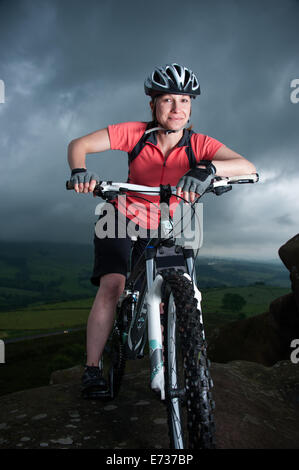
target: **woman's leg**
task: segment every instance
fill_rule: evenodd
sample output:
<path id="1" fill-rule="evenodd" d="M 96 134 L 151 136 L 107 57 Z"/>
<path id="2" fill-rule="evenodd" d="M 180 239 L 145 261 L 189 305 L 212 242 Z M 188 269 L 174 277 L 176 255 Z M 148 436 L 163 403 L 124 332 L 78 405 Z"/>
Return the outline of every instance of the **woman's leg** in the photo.
<path id="1" fill-rule="evenodd" d="M 109 273 L 101 277 L 100 287 L 99 288 L 89 315 L 87 326 L 87 360 L 86 364 L 90 366 L 98 366 L 101 356 L 113 325 L 117 303 L 120 296 L 123 291 L 125 284 L 125 276 L 117 273 Z"/>

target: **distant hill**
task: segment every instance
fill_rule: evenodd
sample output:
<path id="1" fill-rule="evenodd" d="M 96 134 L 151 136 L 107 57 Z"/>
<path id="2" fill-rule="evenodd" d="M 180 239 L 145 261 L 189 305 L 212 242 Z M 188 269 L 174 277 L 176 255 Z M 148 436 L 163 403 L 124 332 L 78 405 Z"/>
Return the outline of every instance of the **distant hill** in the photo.
<path id="1" fill-rule="evenodd" d="M 197 264 L 197 273 L 201 288 L 214 287 L 230 287 L 256 285 L 266 285 L 280 287 L 290 287 L 290 282 L 289 273 L 282 263 L 276 262 L 261 262 L 244 260 L 240 260 L 216 258 L 199 258 Z"/>
<path id="2" fill-rule="evenodd" d="M 92 286 L 89 280 L 91 271 L 93 256 L 93 247 L 88 245 L 45 243 L 40 242 L 32 243 L 20 243 L 0 242 L 0 311 L 12 309 L 38 302 L 43 303 L 90 297 L 96 292 L 96 287 Z"/>
<path id="3" fill-rule="evenodd" d="M 86 298 L 93 296 L 96 291 L 96 287 L 92 286 L 89 280 L 93 262 L 93 247 L 89 245 L 34 242 L 28 243 L 0 242 L 0 311 L 5 311 L 38 303 L 45 303 Z M 204 258 L 199 256 L 197 262 L 197 270 L 201 288 L 246 286 L 258 284 L 262 284 L 280 287 L 290 287 L 289 275 L 284 266 L 277 263 L 254 262 L 239 260 Z"/>

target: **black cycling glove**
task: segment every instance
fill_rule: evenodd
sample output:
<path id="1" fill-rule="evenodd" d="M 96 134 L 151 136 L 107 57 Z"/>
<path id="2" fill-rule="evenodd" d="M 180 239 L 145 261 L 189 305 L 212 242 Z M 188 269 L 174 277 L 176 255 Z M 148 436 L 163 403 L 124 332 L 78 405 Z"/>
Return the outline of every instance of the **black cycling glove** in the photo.
<path id="1" fill-rule="evenodd" d="M 70 181 L 75 185 L 76 184 L 84 183 L 88 183 L 92 180 L 96 180 L 97 184 L 100 180 L 100 179 L 98 175 L 92 172 L 90 172 L 84 168 L 77 168 L 72 170 L 71 175 Z"/>
<path id="2" fill-rule="evenodd" d="M 213 178 L 216 172 L 215 166 L 209 161 L 203 161 L 198 164 L 203 164 L 207 167 L 203 168 L 198 168 L 198 167 L 190 169 L 179 181 L 176 187 L 180 187 L 183 192 L 193 192 L 202 195 L 210 185 Z"/>

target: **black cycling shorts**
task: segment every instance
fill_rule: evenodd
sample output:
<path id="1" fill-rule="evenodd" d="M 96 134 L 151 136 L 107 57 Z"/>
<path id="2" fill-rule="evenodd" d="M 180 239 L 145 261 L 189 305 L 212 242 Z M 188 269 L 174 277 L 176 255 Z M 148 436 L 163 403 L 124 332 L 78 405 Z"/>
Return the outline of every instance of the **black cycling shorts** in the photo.
<path id="1" fill-rule="evenodd" d="M 126 276 L 129 268 L 130 257 L 132 245 L 132 240 L 127 234 L 127 225 L 129 221 L 125 216 L 121 216 L 115 208 L 114 214 L 115 220 L 115 233 L 118 233 L 119 224 L 122 224 L 122 233 L 126 234 L 125 238 L 98 238 L 95 232 L 94 237 L 94 263 L 93 272 L 90 280 L 93 285 L 99 286 L 101 276 L 110 273 L 118 273 Z M 133 266 L 142 254 L 148 242 L 150 237 L 145 238 L 138 238 L 134 242 L 131 262 Z M 99 218 L 99 220 L 107 214 L 104 207 Z"/>

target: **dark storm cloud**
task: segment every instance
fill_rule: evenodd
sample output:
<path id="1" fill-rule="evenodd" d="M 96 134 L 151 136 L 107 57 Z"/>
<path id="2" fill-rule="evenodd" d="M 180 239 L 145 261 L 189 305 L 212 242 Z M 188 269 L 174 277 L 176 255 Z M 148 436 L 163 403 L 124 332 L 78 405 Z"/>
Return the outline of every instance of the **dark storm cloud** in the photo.
<path id="1" fill-rule="evenodd" d="M 2 239 L 32 239 L 90 241 L 96 200 L 64 191 L 64 183 L 69 174 L 66 159 L 66 149 L 70 140 L 114 122 L 150 119 L 148 100 L 143 94 L 143 80 L 155 65 L 176 61 L 191 67 L 201 80 L 202 96 L 193 103 L 192 119 L 195 130 L 213 136 L 254 162 L 261 176 L 261 183 L 252 187 L 238 187 L 221 198 L 209 198 L 205 204 L 205 250 L 210 253 L 251 256 L 274 256 L 280 244 L 298 232 L 298 220 L 292 214 L 298 213 L 298 136 L 299 106 L 290 101 L 290 80 L 299 78 L 298 43 L 298 26 L 299 3 L 293 0 L 282 1 L 185 1 L 142 1 L 115 2 L 98 0 L 65 0 L 59 1 L 14 0 L 0 2 L 0 43 L 1 53 L 0 78 L 5 82 L 6 102 L 0 105 L 1 218 L 4 222 L 1 233 Z M 126 156 L 118 152 L 108 152 L 107 154 L 88 156 L 88 166 L 106 179 L 125 180 L 127 171 Z"/>

